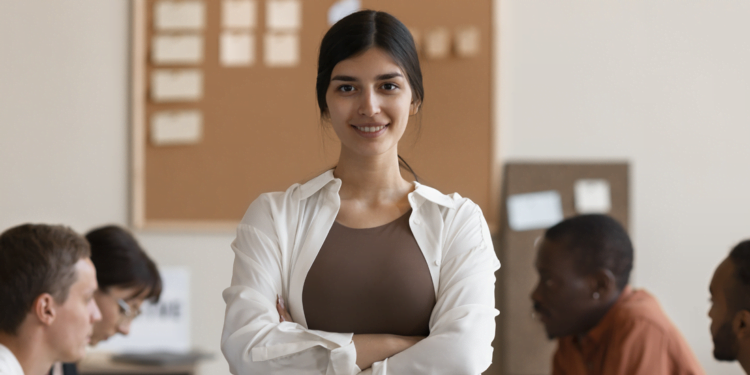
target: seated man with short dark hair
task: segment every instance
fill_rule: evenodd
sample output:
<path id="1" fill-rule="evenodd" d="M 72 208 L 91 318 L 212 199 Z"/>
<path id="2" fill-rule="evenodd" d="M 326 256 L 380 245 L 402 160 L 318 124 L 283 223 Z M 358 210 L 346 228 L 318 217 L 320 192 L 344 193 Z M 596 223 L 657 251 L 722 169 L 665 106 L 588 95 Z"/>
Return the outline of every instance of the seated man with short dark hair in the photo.
<path id="1" fill-rule="evenodd" d="M 633 249 L 628 234 L 616 220 L 604 215 L 583 215 L 568 219 L 547 230 L 539 246 L 536 263 L 540 279 L 532 295 L 535 310 L 543 323 L 549 338 L 558 338 L 558 346 L 553 361 L 553 375 L 682 375 L 705 374 L 685 340 L 663 311 L 654 297 L 645 291 L 629 288 L 628 282 L 633 263 Z"/>
<path id="2" fill-rule="evenodd" d="M 89 258 L 90 250 L 88 242 L 69 228 L 57 226 L 26 224 L 9 229 L 0 235 L 0 375 L 46 375 L 53 363 L 58 361 L 73 362 L 79 361 L 84 355 L 86 346 L 91 337 L 94 322 L 102 318 L 93 297 L 97 288 L 96 271 Z"/>
<path id="3" fill-rule="evenodd" d="M 710 285 L 710 289 L 712 305 L 709 314 L 711 321 L 711 331 L 714 344 L 714 357 L 719 360 L 728 361 L 738 360 L 745 373 L 750 374 L 750 240 L 746 240 L 734 247 L 727 258 L 719 265 L 715 272 Z"/>

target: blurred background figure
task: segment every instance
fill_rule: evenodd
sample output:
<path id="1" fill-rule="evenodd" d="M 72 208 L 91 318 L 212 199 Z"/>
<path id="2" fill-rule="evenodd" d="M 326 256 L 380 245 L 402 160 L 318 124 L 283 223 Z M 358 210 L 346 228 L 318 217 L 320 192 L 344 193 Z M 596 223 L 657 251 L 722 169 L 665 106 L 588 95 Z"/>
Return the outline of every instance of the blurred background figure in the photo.
<path id="1" fill-rule="evenodd" d="M 141 305 L 147 300 L 154 303 L 158 302 L 162 289 L 162 282 L 155 264 L 144 251 L 130 232 L 118 226 L 111 225 L 93 229 L 85 235 L 91 246 L 91 259 L 97 271 L 98 290 L 94 293 L 94 298 L 103 318 L 95 324 L 91 338 L 90 345 L 94 346 L 117 334 L 127 335 L 130 331 L 131 321 L 140 314 Z M 51 370 L 50 375 L 78 375 L 75 363 L 58 364 Z"/>
<path id="2" fill-rule="evenodd" d="M 712 304 L 708 315 L 711 319 L 711 332 L 714 344 L 714 357 L 721 361 L 738 361 L 746 373 L 750 373 L 750 240 L 746 240 L 735 246 L 728 256 L 718 267 L 715 272 L 710 285 L 711 299 Z"/>
<path id="3" fill-rule="evenodd" d="M 96 271 L 89 258 L 90 250 L 87 241 L 68 227 L 39 224 L 24 224 L 7 230 L 0 235 L 0 375 L 44 375 L 56 361 L 80 361 L 84 356 L 86 346 L 91 340 L 94 323 L 102 318 L 93 298 L 97 289 Z"/>
<path id="4" fill-rule="evenodd" d="M 140 314 L 141 305 L 147 300 L 154 303 L 158 302 L 162 289 L 162 282 L 156 266 L 141 247 L 131 233 L 120 227 L 111 225 L 102 227 L 92 230 L 85 235 L 91 246 L 91 259 L 97 270 L 97 279 L 99 286 L 95 298 L 103 318 L 95 326 L 91 344 L 95 345 L 101 341 L 106 340 L 117 333 L 128 335 L 131 321 Z"/>
<path id="5" fill-rule="evenodd" d="M 628 283 L 633 263 L 633 249 L 628 234 L 618 222 L 606 215 L 581 215 L 563 221 L 547 230 L 539 247 L 536 263 L 539 281 L 532 295 L 535 310 L 544 325 L 548 338 L 558 338 L 558 347 L 553 359 L 552 374 L 662 375 L 675 374 L 705 374 L 684 338 L 662 310 L 656 299 L 646 291 L 631 289 Z"/>

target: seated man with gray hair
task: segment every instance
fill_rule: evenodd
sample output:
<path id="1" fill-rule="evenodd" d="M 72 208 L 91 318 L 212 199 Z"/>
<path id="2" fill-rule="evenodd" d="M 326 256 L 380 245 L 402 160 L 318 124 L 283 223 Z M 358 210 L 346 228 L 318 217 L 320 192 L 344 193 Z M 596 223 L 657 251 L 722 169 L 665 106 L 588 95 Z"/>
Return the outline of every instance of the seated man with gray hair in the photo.
<path id="1" fill-rule="evenodd" d="M 93 331 L 94 323 L 102 318 L 94 299 L 94 293 L 97 289 L 96 271 L 90 259 L 90 249 L 87 241 L 67 227 L 38 224 L 25 224 L 10 229 L 0 234 L 0 375 L 43 375 L 48 373 L 53 363 L 57 361 L 76 362 L 82 359 Z"/>

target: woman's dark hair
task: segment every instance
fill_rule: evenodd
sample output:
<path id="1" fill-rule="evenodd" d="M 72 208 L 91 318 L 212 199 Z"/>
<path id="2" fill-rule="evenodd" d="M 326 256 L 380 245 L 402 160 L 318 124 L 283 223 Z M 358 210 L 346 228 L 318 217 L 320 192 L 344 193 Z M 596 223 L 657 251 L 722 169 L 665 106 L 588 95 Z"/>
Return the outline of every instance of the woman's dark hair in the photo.
<path id="1" fill-rule="evenodd" d="M 348 15 L 332 26 L 322 39 L 319 55 L 316 88 L 317 101 L 322 116 L 329 112 L 326 100 L 326 93 L 329 87 L 333 69 L 339 62 L 365 52 L 371 48 L 377 47 L 388 53 L 405 74 L 413 94 L 413 102 L 420 107 L 424 99 L 424 92 L 422 74 L 415 44 L 411 34 L 406 26 L 392 15 L 384 12 L 369 10 L 364 10 Z M 410 172 L 418 179 L 411 167 L 399 156 L 400 164 Z"/>
<path id="2" fill-rule="evenodd" d="M 111 225 L 93 229 L 85 235 L 91 247 L 91 259 L 97 271 L 97 279 L 100 289 L 105 291 L 112 287 L 120 287 L 124 288 L 137 287 L 136 296 L 144 291 L 148 291 L 146 298 L 157 303 L 162 290 L 162 281 L 155 264 L 146 254 L 132 235 L 126 230 L 117 226 Z"/>

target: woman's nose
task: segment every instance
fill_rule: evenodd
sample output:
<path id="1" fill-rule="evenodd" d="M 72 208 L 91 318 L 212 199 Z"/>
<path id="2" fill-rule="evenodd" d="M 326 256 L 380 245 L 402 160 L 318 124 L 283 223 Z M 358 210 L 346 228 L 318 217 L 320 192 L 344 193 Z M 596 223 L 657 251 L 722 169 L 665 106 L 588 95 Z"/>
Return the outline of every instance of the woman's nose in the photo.
<path id="1" fill-rule="evenodd" d="M 361 96 L 361 101 L 359 110 L 359 114 L 368 117 L 373 117 L 380 112 L 380 106 L 379 99 L 378 95 L 371 90 L 364 90 Z"/>
<path id="2" fill-rule="evenodd" d="M 131 322 L 128 320 L 118 325 L 117 330 L 117 332 L 123 335 L 128 335 L 129 333 Z"/>

